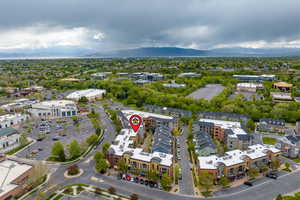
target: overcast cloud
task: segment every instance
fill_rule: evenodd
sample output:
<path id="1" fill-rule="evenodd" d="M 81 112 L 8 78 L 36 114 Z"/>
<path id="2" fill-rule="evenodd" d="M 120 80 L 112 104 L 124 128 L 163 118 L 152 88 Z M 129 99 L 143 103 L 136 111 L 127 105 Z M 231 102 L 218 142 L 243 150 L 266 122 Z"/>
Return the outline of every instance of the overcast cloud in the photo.
<path id="1" fill-rule="evenodd" d="M 50 48 L 65 46 L 70 46 L 94 49 L 98 51 L 146 46 L 172 46 L 205 49 L 220 47 L 252 47 L 256 48 L 275 47 L 300 47 L 300 0 L 177 0 L 0 0 L 0 51 L 20 49 Z"/>

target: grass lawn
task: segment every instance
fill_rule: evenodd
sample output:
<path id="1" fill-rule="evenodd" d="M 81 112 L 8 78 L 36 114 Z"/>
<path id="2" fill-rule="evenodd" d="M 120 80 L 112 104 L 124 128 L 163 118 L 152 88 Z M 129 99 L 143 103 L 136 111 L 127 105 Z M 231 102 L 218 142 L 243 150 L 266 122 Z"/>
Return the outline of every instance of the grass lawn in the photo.
<path id="1" fill-rule="evenodd" d="M 267 137 L 263 137 L 262 139 L 264 144 L 273 145 L 275 145 L 277 141 L 275 138 Z"/>
<path id="2" fill-rule="evenodd" d="M 16 147 L 16 148 L 11 150 L 11 151 L 4 153 L 7 155 L 12 155 L 17 152 L 21 150 L 21 149 L 26 147 L 27 146 L 32 143 L 32 141 L 26 144 L 27 145 L 22 145 L 18 147 Z"/>

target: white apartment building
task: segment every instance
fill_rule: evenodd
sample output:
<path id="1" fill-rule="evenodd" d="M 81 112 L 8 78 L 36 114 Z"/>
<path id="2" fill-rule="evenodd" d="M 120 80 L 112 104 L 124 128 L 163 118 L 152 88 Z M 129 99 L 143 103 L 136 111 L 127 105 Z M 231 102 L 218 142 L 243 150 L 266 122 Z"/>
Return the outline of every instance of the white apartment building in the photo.
<path id="1" fill-rule="evenodd" d="M 12 128 L 5 128 L 0 130 L 0 153 L 4 153 L 9 151 L 19 146 L 20 144 L 20 134 L 18 134 L 16 130 Z"/>
<path id="2" fill-rule="evenodd" d="M 85 97 L 90 101 L 94 101 L 99 98 L 99 99 L 104 97 L 103 96 L 106 94 L 106 90 L 98 89 L 88 89 L 84 90 L 81 90 L 73 92 L 66 96 L 67 99 L 76 100 L 77 102 L 80 98 Z"/>
<path id="3" fill-rule="evenodd" d="M 10 114 L 0 115 L 0 129 L 2 128 L 6 128 L 17 125 L 18 124 L 24 122 L 28 119 L 29 119 L 29 115 L 25 114 L 15 113 L 17 114 Z"/>
<path id="4" fill-rule="evenodd" d="M 69 117 L 74 116 L 78 114 L 78 110 L 76 105 L 74 101 L 68 100 L 53 100 L 49 101 L 44 101 L 39 103 L 33 104 L 31 109 L 27 110 L 31 113 L 32 116 L 42 118 L 48 118 L 65 117 Z"/>

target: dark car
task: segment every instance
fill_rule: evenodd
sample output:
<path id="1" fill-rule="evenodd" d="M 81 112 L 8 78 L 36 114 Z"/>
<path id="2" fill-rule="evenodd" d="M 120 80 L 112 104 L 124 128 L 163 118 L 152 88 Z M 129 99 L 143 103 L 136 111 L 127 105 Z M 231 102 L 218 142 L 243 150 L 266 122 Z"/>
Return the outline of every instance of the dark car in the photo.
<path id="1" fill-rule="evenodd" d="M 149 181 L 147 180 L 145 180 L 144 184 L 147 185 L 149 184 Z"/>
<path id="2" fill-rule="evenodd" d="M 58 141 L 60 139 L 55 137 L 51 139 L 54 141 Z"/>
<path id="3" fill-rule="evenodd" d="M 45 138 L 38 138 L 37 141 L 41 141 Z"/>
<path id="4" fill-rule="evenodd" d="M 117 179 L 120 180 L 122 179 L 122 174 L 120 172 L 117 176 Z"/>
<path id="5" fill-rule="evenodd" d="M 255 181 L 248 181 L 244 182 L 245 185 L 250 186 L 250 187 L 254 185 L 253 182 Z"/>
<path id="6" fill-rule="evenodd" d="M 140 184 L 144 184 L 144 180 L 142 179 L 140 179 Z"/>
<path id="7" fill-rule="evenodd" d="M 139 178 L 137 177 L 135 177 L 134 180 L 135 183 L 139 183 Z"/>
<path id="8" fill-rule="evenodd" d="M 271 172 L 267 174 L 266 177 L 274 179 L 277 179 L 278 178 L 278 174 L 275 172 Z"/>

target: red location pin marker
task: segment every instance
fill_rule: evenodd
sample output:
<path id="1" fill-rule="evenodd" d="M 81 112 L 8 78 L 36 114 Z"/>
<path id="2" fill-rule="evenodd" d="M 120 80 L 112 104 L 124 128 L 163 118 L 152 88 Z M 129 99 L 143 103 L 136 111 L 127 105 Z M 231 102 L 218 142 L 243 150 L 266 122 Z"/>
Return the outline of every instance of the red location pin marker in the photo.
<path id="1" fill-rule="evenodd" d="M 139 128 L 142 123 L 142 117 L 138 115 L 134 114 L 136 115 L 133 115 L 131 116 L 129 122 L 130 120 L 130 124 L 134 131 L 137 132 Z"/>

